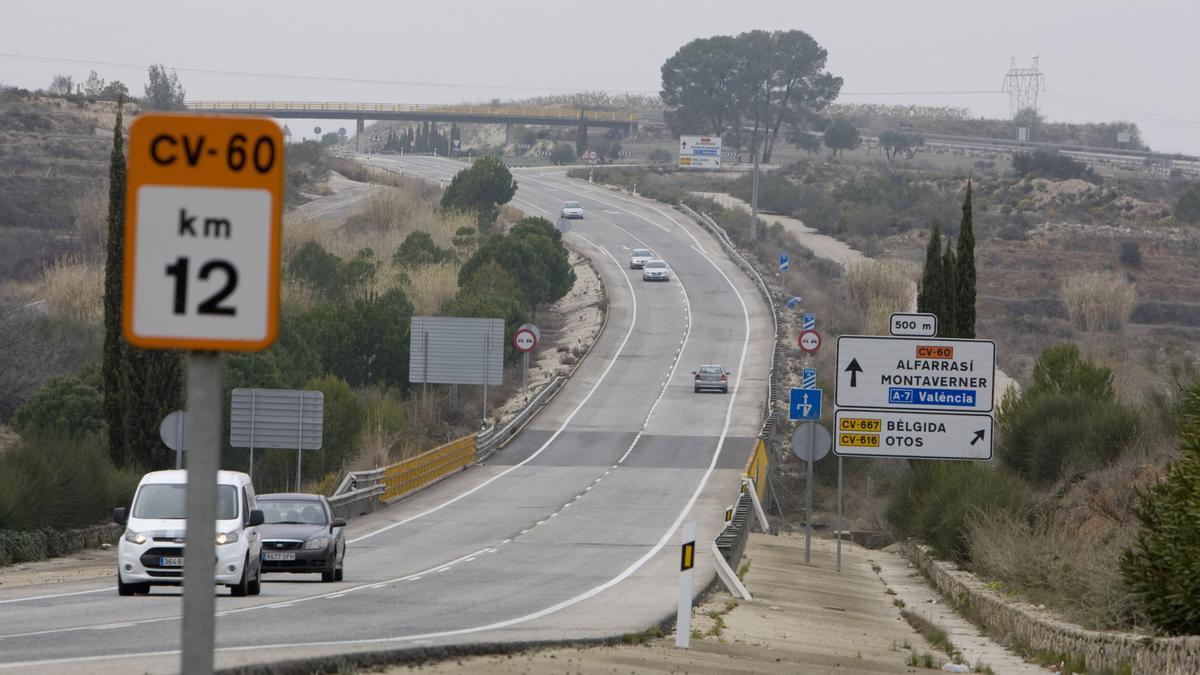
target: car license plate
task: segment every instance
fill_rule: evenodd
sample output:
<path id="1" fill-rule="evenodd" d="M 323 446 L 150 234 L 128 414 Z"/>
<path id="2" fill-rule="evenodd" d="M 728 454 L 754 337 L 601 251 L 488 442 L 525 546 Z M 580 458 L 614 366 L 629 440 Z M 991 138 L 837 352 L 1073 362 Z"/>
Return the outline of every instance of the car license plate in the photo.
<path id="1" fill-rule="evenodd" d="M 159 562 L 159 567 L 182 567 L 184 564 L 184 557 L 160 557 Z"/>
<path id="2" fill-rule="evenodd" d="M 293 552 L 263 552 L 263 559 L 267 561 L 294 561 L 297 555 Z"/>

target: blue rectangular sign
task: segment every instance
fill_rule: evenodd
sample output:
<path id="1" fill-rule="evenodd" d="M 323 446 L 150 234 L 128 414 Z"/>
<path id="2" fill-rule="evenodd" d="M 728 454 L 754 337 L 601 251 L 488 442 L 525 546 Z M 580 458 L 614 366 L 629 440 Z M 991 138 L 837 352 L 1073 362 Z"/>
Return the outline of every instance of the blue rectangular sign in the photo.
<path id="1" fill-rule="evenodd" d="M 790 391 L 789 420 L 798 421 L 819 421 L 821 417 L 823 391 L 818 388 L 792 388 Z"/>
<path id="2" fill-rule="evenodd" d="M 951 406 L 958 407 L 976 405 L 976 390 L 911 388 L 889 387 L 889 403 L 894 404 L 925 406 Z"/>

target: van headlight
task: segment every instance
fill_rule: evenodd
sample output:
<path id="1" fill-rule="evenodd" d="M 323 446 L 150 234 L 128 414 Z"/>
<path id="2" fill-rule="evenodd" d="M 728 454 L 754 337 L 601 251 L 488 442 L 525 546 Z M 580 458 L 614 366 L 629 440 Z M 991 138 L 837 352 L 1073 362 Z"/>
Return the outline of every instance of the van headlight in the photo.
<path id="1" fill-rule="evenodd" d="M 124 535 L 124 539 L 129 542 L 139 545 L 143 544 L 148 540 L 145 534 L 137 532 L 131 530 L 127 530 Z"/>
<path id="2" fill-rule="evenodd" d="M 238 541 L 238 536 L 237 532 L 231 532 L 217 534 L 215 538 L 215 543 L 218 545 L 222 545 L 232 543 Z"/>
<path id="3" fill-rule="evenodd" d="M 304 545 L 304 550 L 317 550 L 324 549 L 328 546 L 329 540 L 327 537 L 318 537 L 306 541 Z"/>

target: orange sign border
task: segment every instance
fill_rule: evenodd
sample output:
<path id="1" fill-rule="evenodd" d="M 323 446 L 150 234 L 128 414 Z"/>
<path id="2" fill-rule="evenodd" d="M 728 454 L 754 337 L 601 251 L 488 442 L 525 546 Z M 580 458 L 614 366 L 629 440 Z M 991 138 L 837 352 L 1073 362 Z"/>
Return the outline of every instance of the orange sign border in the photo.
<path id="1" fill-rule="evenodd" d="M 169 113 L 155 113 L 139 115 L 130 126 L 125 198 L 122 310 L 122 332 L 126 341 L 137 347 L 159 349 L 181 349 L 199 351 L 261 351 L 271 346 L 278 337 L 280 293 L 282 220 L 285 146 L 281 128 L 272 118 L 224 115 Z M 267 332 L 262 340 L 239 340 L 145 336 L 136 335 L 133 330 L 133 297 L 136 284 L 135 259 L 137 231 L 137 190 L 146 185 L 199 187 L 267 189 L 272 196 L 268 270 Z M 276 161 L 267 174 L 256 174 L 252 171 L 233 173 L 222 164 L 216 169 L 211 164 L 184 170 L 156 165 L 151 160 L 148 153 L 151 137 L 162 131 L 194 135 L 199 133 L 226 138 L 239 132 L 251 139 L 268 135 L 274 140 L 277 150 Z"/>

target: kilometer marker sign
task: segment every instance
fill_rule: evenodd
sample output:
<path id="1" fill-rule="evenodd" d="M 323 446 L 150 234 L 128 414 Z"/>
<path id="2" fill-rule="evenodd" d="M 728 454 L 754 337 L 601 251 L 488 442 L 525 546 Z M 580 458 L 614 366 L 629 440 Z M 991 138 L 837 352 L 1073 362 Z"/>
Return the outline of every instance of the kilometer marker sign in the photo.
<path id="1" fill-rule="evenodd" d="M 835 415 L 835 434 L 833 448 L 836 455 L 898 458 L 991 460 L 993 452 L 993 419 L 988 414 L 959 414 L 913 411 L 888 411 L 853 409 L 839 409 Z"/>

